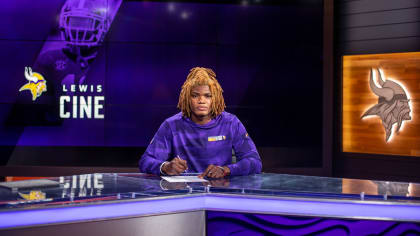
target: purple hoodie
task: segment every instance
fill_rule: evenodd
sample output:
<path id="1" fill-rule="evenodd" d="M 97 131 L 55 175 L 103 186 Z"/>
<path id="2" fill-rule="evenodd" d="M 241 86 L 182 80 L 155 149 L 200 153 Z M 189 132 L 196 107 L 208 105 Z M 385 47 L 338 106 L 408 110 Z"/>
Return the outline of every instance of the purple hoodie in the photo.
<path id="1" fill-rule="evenodd" d="M 165 161 L 169 161 L 178 156 L 187 161 L 189 173 L 202 173 L 210 164 L 229 167 L 232 175 L 243 175 L 256 174 L 261 172 L 262 165 L 261 160 L 254 144 L 243 125 L 236 116 L 227 112 L 223 112 L 204 126 L 194 123 L 191 119 L 184 117 L 179 113 L 165 120 L 160 127 L 139 162 L 140 171 L 144 173 L 150 173 L 160 175 L 160 165 Z M 232 164 L 232 149 L 234 150 L 237 159 L 237 163 Z"/>

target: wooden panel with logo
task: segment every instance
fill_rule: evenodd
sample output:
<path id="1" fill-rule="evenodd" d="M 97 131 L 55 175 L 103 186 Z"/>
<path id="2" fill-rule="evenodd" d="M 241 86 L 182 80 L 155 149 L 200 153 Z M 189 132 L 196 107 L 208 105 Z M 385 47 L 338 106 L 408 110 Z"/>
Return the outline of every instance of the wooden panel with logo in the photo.
<path id="1" fill-rule="evenodd" d="M 403 53 L 360 55 L 344 56 L 343 60 L 342 129 L 342 152 L 401 155 L 410 156 L 420 156 L 420 51 L 411 53 Z"/>

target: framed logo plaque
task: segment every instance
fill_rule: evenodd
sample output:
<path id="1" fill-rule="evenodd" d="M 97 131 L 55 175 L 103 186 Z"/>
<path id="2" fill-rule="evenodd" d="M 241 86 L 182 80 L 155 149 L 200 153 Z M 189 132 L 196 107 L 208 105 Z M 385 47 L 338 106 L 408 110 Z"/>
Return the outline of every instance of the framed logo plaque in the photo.
<path id="1" fill-rule="evenodd" d="M 413 52 L 409 53 L 397 53 L 343 56 L 342 85 L 342 148 L 343 152 L 366 153 L 391 155 L 420 156 L 420 52 Z"/>

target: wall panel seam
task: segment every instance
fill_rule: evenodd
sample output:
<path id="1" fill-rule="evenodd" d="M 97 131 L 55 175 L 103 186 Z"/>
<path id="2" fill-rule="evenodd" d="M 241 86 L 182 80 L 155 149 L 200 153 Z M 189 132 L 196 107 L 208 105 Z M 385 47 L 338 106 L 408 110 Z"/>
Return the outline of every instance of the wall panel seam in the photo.
<path id="1" fill-rule="evenodd" d="M 378 41 L 382 40 L 397 39 L 415 38 L 420 38 L 420 36 L 408 36 L 404 37 L 397 37 L 381 38 L 369 39 L 353 40 L 343 40 L 339 42 L 341 43 L 345 42 L 345 43 L 349 42 L 353 42 L 370 41 Z"/>
<path id="2" fill-rule="evenodd" d="M 342 31 L 344 29 L 349 29 L 362 28 L 366 28 L 380 26 L 397 25 L 406 24 L 417 23 L 420 23 L 420 18 L 419 20 L 413 21 L 402 22 L 394 23 L 378 24 L 369 25 L 359 26 L 342 27 L 339 27 L 336 29 Z M 419 28 L 420 28 L 420 24 L 419 24 Z"/>
<path id="3" fill-rule="evenodd" d="M 403 8 L 399 8 L 384 10 L 371 11 L 361 12 L 350 13 L 338 14 L 341 16 L 358 15 L 364 14 L 377 13 L 395 11 L 402 10 L 415 9 L 419 9 L 420 7 L 407 7 Z"/>

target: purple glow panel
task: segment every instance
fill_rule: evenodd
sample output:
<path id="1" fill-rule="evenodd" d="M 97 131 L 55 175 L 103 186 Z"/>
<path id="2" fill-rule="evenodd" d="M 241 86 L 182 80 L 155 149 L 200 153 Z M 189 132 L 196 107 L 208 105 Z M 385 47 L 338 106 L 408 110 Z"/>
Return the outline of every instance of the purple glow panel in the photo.
<path id="1" fill-rule="evenodd" d="M 120 217 L 137 216 L 185 211 L 201 210 L 247 212 L 253 212 L 275 214 L 309 216 L 344 218 L 370 219 L 396 221 L 411 221 L 420 222 L 420 205 L 408 205 L 386 204 L 367 202 L 351 202 L 335 201 L 335 202 L 292 199 L 245 197 L 231 196 L 224 196 L 209 194 L 198 196 L 186 197 L 167 199 L 162 199 L 110 204 L 70 207 L 35 210 L 29 210 L 6 212 L 0 213 L 0 228 L 5 228 L 57 223 L 73 222 L 90 220 L 115 218 Z"/>
<path id="2" fill-rule="evenodd" d="M 212 196 L 206 197 L 206 209 L 209 210 L 235 211 L 272 213 L 281 214 L 290 214 L 310 216 L 346 217 L 354 217 L 362 219 L 376 219 L 389 220 L 416 221 L 420 221 L 420 205 L 404 205 L 386 204 L 366 202 L 347 202 L 337 201 L 333 202 L 323 201 L 310 201 L 291 199 L 274 199 L 242 197 Z"/>
<path id="3" fill-rule="evenodd" d="M 273 235 L 340 235 L 406 235 L 410 233 L 418 235 L 420 232 L 420 225 L 415 223 L 406 223 L 389 221 L 367 220 L 347 220 L 326 218 L 314 217 L 301 217 L 289 216 L 269 215 L 242 213 L 220 212 L 213 212 L 211 211 L 207 213 L 207 235 L 212 236 L 232 235 L 236 232 L 240 232 L 240 235 Z"/>

